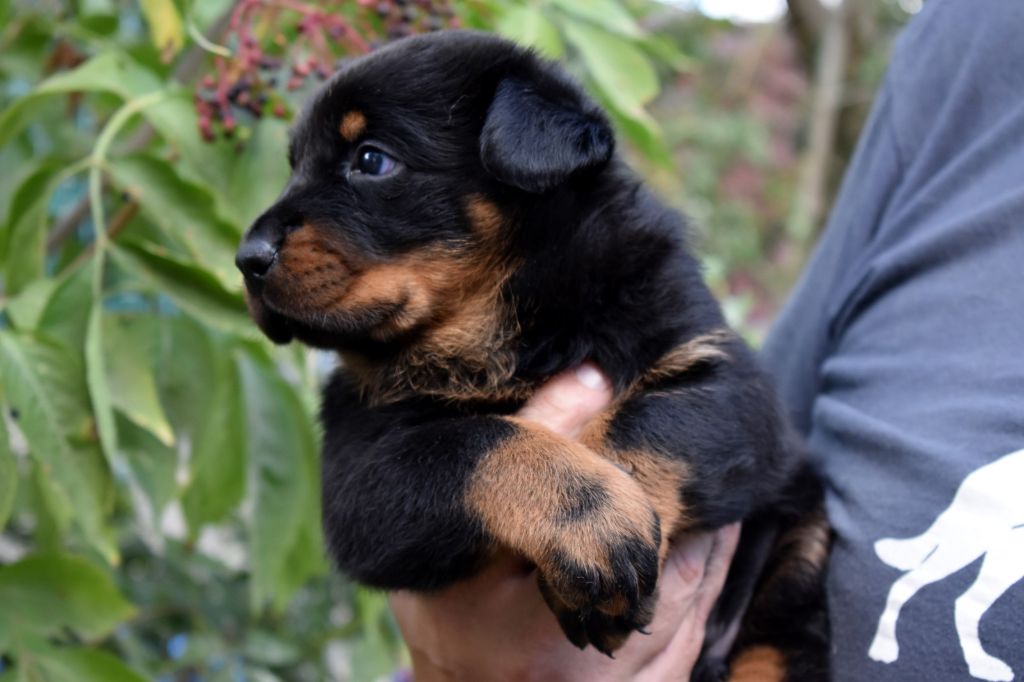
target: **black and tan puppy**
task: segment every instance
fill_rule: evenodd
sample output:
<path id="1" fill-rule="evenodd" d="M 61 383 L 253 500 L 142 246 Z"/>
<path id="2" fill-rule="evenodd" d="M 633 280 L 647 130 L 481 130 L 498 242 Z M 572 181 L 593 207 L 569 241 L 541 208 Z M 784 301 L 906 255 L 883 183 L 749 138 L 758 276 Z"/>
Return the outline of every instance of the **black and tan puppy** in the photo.
<path id="1" fill-rule="evenodd" d="M 324 518 L 332 556 L 346 574 L 381 589 L 435 590 L 476 572 L 500 546 L 520 553 L 536 564 L 542 592 L 572 642 L 610 653 L 650 621 L 658 574 L 669 540 L 682 530 L 708 529 L 746 518 L 741 548 L 711 623 L 697 678 L 760 679 L 825 679 L 827 630 L 819 578 L 828 547 L 816 486 L 807 475 L 771 389 L 749 350 L 727 327 L 685 243 L 682 218 L 659 203 L 617 157 L 607 117 L 556 66 L 497 38 L 473 33 L 445 33 L 403 40 L 352 63 L 320 90 L 294 128 L 290 153 L 293 176 L 281 197 L 252 225 L 238 254 L 255 320 L 275 342 L 295 340 L 340 352 L 345 362 L 326 388 L 322 409 Z M 589 359 L 611 376 L 616 393 L 615 405 L 576 443 L 511 415 L 546 379 Z"/>

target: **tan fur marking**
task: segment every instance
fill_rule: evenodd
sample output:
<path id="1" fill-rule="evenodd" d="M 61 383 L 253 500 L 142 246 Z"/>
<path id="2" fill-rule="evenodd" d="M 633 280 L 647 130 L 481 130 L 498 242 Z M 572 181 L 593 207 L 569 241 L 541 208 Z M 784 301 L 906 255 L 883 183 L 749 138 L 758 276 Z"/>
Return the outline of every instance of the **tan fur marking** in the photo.
<path id="1" fill-rule="evenodd" d="M 417 343 L 385 366 L 350 353 L 342 354 L 370 401 L 380 404 L 418 392 L 453 400 L 495 399 L 524 399 L 534 387 L 513 379 L 515 358 L 509 342 L 517 332 L 516 320 L 501 300 L 501 289 L 513 268 L 491 244 L 465 244 L 461 246 L 428 247 L 385 262 L 374 263 L 363 259 L 336 234 L 307 224 L 287 236 L 265 289 L 265 300 L 285 314 L 314 324 L 377 315 L 384 315 L 368 333 L 378 341 L 388 341 L 416 328 L 422 334 Z"/>
<path id="2" fill-rule="evenodd" d="M 501 300 L 501 288 L 513 269 L 490 245 L 482 244 L 457 250 L 437 249 L 415 253 L 400 261 L 382 265 L 364 274 L 353 288 L 353 292 L 337 302 L 340 309 L 355 309 L 388 302 L 405 301 L 405 309 L 392 326 L 380 329 L 381 340 L 419 325 L 424 327 L 422 339 L 404 355 L 388 366 L 372 366 L 357 357 L 346 356 L 346 361 L 354 369 L 369 398 L 378 403 L 397 399 L 413 391 L 452 400 L 497 400 L 526 398 L 533 386 L 513 380 L 515 357 L 509 343 L 517 332 L 516 322 Z"/>
<path id="3" fill-rule="evenodd" d="M 823 509 L 818 509 L 804 522 L 786 532 L 780 541 L 785 544 L 791 544 L 794 556 L 807 565 L 819 571 L 824 568 L 830 553 L 830 528 Z"/>
<path id="4" fill-rule="evenodd" d="M 659 359 L 652 368 L 645 373 L 641 380 L 646 385 L 652 384 L 661 380 L 683 374 L 701 363 L 713 360 L 727 360 L 729 356 L 722 346 L 735 339 L 734 334 L 727 330 L 716 330 L 711 332 L 697 336 L 674 348 Z"/>
<path id="5" fill-rule="evenodd" d="M 762 645 L 753 647 L 740 653 L 731 666 L 728 682 L 784 682 L 786 675 L 786 667 L 784 655 L 776 648 Z"/>
<path id="6" fill-rule="evenodd" d="M 688 523 L 679 492 L 688 476 L 684 462 L 653 452 L 638 450 L 616 450 L 605 444 L 608 425 L 622 402 L 618 402 L 591 422 L 581 435 L 580 442 L 628 472 L 639 484 L 658 515 L 661 528 L 661 545 L 659 549 L 659 557 L 662 563 L 666 557 L 670 542 L 676 534 L 687 527 Z"/>
<path id="7" fill-rule="evenodd" d="M 610 543 L 638 535 L 651 538 L 652 510 L 644 493 L 634 480 L 613 464 L 581 445 L 527 421 L 511 417 L 509 421 L 516 425 L 517 433 L 486 455 L 474 471 L 465 500 L 468 508 L 479 517 L 490 534 L 502 544 L 520 552 L 539 566 L 542 572 L 553 568 L 560 555 L 578 564 L 603 572 L 609 570 L 607 548 Z M 565 487 L 561 484 L 574 477 L 598 482 L 607 494 L 604 504 L 584 517 L 569 523 L 559 523 L 559 518 L 572 501 L 563 498 Z"/>
<path id="8" fill-rule="evenodd" d="M 818 580 L 823 572 L 830 553 L 831 538 L 830 527 L 823 509 L 816 509 L 787 530 L 777 541 L 775 552 L 781 558 L 775 570 L 768 576 L 759 592 L 766 593 L 772 589 L 771 585 L 779 581 L 802 581 L 813 582 Z"/>
<path id="9" fill-rule="evenodd" d="M 340 133 L 345 140 L 349 142 L 354 142 L 366 130 L 367 122 L 365 115 L 359 111 L 354 110 L 346 113 L 342 119 L 339 127 Z"/>
<path id="10" fill-rule="evenodd" d="M 504 229 L 505 219 L 496 205 L 491 201 L 481 195 L 473 195 L 468 198 L 467 205 L 467 212 L 475 232 L 484 240 L 492 243 L 500 240 Z"/>
<path id="11" fill-rule="evenodd" d="M 267 283 L 267 297 L 287 304 L 288 311 L 299 316 L 320 314 L 345 290 L 353 273 L 353 268 L 345 259 L 342 246 L 325 234 L 308 225 L 304 225 L 287 236 L 278 256 L 278 264 L 272 271 Z"/>
<path id="12" fill-rule="evenodd" d="M 643 489 L 658 514 L 661 526 L 662 538 L 659 550 L 659 558 L 663 564 L 669 549 L 669 543 L 677 533 L 688 525 L 681 499 L 680 491 L 686 476 L 686 468 L 684 462 L 671 460 L 661 455 L 642 451 L 624 451 L 609 456 L 630 472 Z"/>

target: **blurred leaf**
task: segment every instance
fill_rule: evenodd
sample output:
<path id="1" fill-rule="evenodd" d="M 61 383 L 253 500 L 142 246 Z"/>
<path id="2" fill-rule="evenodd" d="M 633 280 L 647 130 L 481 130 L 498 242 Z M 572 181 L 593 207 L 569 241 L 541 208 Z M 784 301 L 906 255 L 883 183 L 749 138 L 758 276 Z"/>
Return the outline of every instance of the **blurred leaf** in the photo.
<path id="1" fill-rule="evenodd" d="M 64 553 L 43 553 L 31 555 L 13 564 L 0 567 L 0 602 L 5 606 L 0 611 L 0 641 L 11 641 L 11 638 L 29 634 L 47 636 L 61 633 L 63 628 L 69 628 L 85 639 L 95 639 L 109 634 L 118 624 L 134 615 L 135 609 L 119 592 L 106 572 L 82 557 Z"/>
<path id="2" fill-rule="evenodd" d="M 579 52 L 595 84 L 606 98 L 622 110 L 629 111 L 652 100 L 658 92 L 659 86 L 657 75 L 648 58 L 627 39 L 583 23 L 569 23 L 564 26 L 566 37 Z"/>
<path id="3" fill-rule="evenodd" d="M 356 591 L 355 607 L 359 621 L 362 625 L 361 636 L 358 640 L 358 644 L 353 651 L 353 676 L 357 679 L 376 679 L 388 673 L 393 667 L 397 637 L 388 633 L 391 618 L 386 593 L 359 587 Z"/>
<path id="4" fill-rule="evenodd" d="M 45 306 L 52 295 L 57 285 L 57 280 L 46 278 L 41 278 L 32 281 L 14 297 L 8 301 L 6 311 L 14 327 L 23 331 L 29 331 L 36 328 Z"/>
<path id="5" fill-rule="evenodd" d="M 112 403 L 107 378 L 107 373 L 104 353 L 102 300 L 95 300 L 92 305 L 87 327 L 84 350 L 86 367 L 86 380 L 94 418 L 103 454 L 107 457 L 108 461 L 113 469 L 117 456 L 117 434 Z M 93 267 L 99 267 L 99 263 L 93 263 Z"/>
<path id="6" fill-rule="evenodd" d="M 159 291 L 166 293 L 185 310 L 212 327 L 247 338 L 257 337 L 256 329 L 249 318 L 245 304 L 241 296 L 227 291 L 216 277 L 198 265 L 178 258 L 161 250 L 123 241 L 112 248 L 110 253 L 119 264 L 145 278 Z"/>
<path id="7" fill-rule="evenodd" d="M 663 63 L 675 71 L 682 72 L 694 69 L 696 65 L 694 59 L 684 53 L 672 39 L 663 35 L 649 35 L 640 40 L 638 44 L 642 47 L 659 62 Z"/>
<path id="8" fill-rule="evenodd" d="M 75 451 L 64 435 L 82 421 L 83 369 L 69 353 L 40 339 L 31 340 L 0 330 L 0 373 L 9 403 L 18 413 L 18 424 L 29 445 L 31 454 L 40 464 L 42 473 L 53 479 L 53 490 L 60 498 L 58 504 L 69 502 L 75 513 L 74 518 L 88 540 L 110 561 L 116 561 L 117 553 L 108 530 L 103 526 L 104 500 L 108 494 L 105 481 L 86 451 Z"/>
<path id="9" fill-rule="evenodd" d="M 652 162 L 665 169 L 674 169 L 674 163 L 668 147 L 664 141 L 660 126 L 643 108 L 638 106 L 628 110 L 622 110 L 608 102 L 607 107 L 612 118 L 633 145 Z"/>
<path id="10" fill-rule="evenodd" d="M 564 46 L 557 29 L 545 16 L 539 7 L 535 5 L 510 5 L 505 8 L 494 29 L 500 34 L 523 45 L 535 48 L 545 56 L 554 59 L 564 56 Z"/>
<path id="11" fill-rule="evenodd" d="M 154 436 L 152 432 L 139 426 L 122 414 L 117 413 L 118 445 L 121 454 L 130 466 L 136 480 L 148 499 L 157 518 L 174 496 L 176 488 L 176 475 L 178 464 L 177 452 Z"/>
<path id="12" fill-rule="evenodd" d="M 6 420 L 8 409 L 6 405 L 0 402 L 0 531 L 1 533 L 8 520 L 12 511 L 17 487 L 18 474 L 15 456 L 11 449 Z"/>
<path id="13" fill-rule="evenodd" d="M 159 51 L 164 59 L 168 60 L 180 50 L 184 42 L 184 34 L 182 18 L 172 0 L 139 0 L 142 11 L 148 25 L 154 47 Z"/>
<path id="14" fill-rule="evenodd" d="M 73 513 L 70 502 L 57 485 L 55 481 L 43 471 L 43 466 L 37 462 L 33 462 L 32 467 L 30 492 L 33 504 L 32 509 L 37 525 L 34 539 L 38 550 L 43 551 L 56 550 L 60 548 L 64 537 L 71 525 Z"/>
<path id="15" fill-rule="evenodd" d="M 643 32 L 622 4 L 616 0 L 550 0 L 552 4 L 579 18 L 584 19 L 615 33 L 632 38 L 638 38 L 642 36 Z"/>
<path id="16" fill-rule="evenodd" d="M 203 377 L 203 381 L 211 387 L 204 417 L 197 425 L 190 462 L 190 478 L 182 502 L 191 533 L 196 536 L 202 525 L 221 520 L 231 512 L 244 497 L 246 478 L 246 438 L 247 428 L 241 381 L 237 367 L 231 354 L 222 349 L 213 358 L 213 373 Z"/>
<path id="17" fill-rule="evenodd" d="M 54 160 L 42 164 L 24 179 L 12 199 L 2 237 L 5 241 L 5 289 L 10 296 L 16 294 L 44 273 L 46 233 L 49 220 L 48 206 L 59 167 Z M 0 126 L 0 136 L 3 130 Z"/>
<path id="18" fill-rule="evenodd" d="M 323 551 L 318 531 L 313 539 L 307 531 L 310 525 L 319 525 L 319 491 L 316 475 L 317 452 L 310 415 L 306 413 L 298 396 L 273 367 L 246 355 L 242 363 L 242 380 L 247 403 L 249 458 L 255 488 L 250 538 L 252 573 L 251 602 L 255 611 L 268 601 L 279 608 L 289 599 L 301 581 L 289 563 L 299 561 L 311 575 L 323 571 Z M 295 556 L 292 549 L 300 549 L 302 554 Z"/>
<path id="19" fill-rule="evenodd" d="M 261 629 L 256 629 L 249 633 L 245 642 L 245 653 L 247 658 L 256 663 L 274 667 L 289 665 L 298 661 L 303 655 L 302 650 L 293 643 L 271 632 Z"/>
<path id="20" fill-rule="evenodd" d="M 106 314 L 103 319 L 104 355 L 104 364 L 107 370 L 106 380 L 109 386 L 113 406 L 139 426 L 150 431 L 167 447 L 173 445 L 174 435 L 159 400 L 156 380 L 152 363 L 160 341 L 156 336 L 160 329 L 147 317 L 139 315 L 124 315 Z"/>
<path id="21" fill-rule="evenodd" d="M 111 15 L 115 13 L 114 0 L 80 0 L 79 5 L 79 9 L 82 14 L 87 16 L 96 15 Z"/>
<path id="22" fill-rule="evenodd" d="M 247 142 L 246 153 L 237 157 L 231 173 L 227 194 L 233 198 L 234 220 L 245 229 L 264 211 L 271 205 L 284 188 L 290 172 L 287 162 L 287 123 L 271 118 L 264 118 L 255 125 L 252 136 Z"/>
<path id="23" fill-rule="evenodd" d="M 216 362 L 214 344 L 208 329 L 193 319 L 183 315 L 160 317 L 154 321 L 158 328 L 159 345 L 153 358 L 160 401 L 175 432 L 194 441 L 200 424 L 209 413 L 209 377 L 214 376 Z"/>
<path id="24" fill-rule="evenodd" d="M 153 156 L 136 155 L 111 160 L 108 166 L 116 184 L 135 199 L 154 223 L 186 245 L 192 259 L 214 273 L 226 288 L 240 290 L 241 278 L 234 264 L 234 257 L 242 232 L 217 216 L 213 197 L 206 189 L 181 178 L 169 163 Z"/>
<path id="25" fill-rule="evenodd" d="M 201 184 L 212 193 L 217 204 L 219 215 L 232 221 L 232 228 L 239 232 L 245 225 L 234 222 L 238 209 L 228 188 L 233 169 L 239 158 L 248 154 L 248 149 L 240 151 L 235 140 L 218 139 L 212 142 L 205 142 L 199 134 L 197 118 L 192 91 L 171 86 L 164 99 L 146 108 L 142 113 L 147 120 L 159 133 L 179 158 L 174 167 L 178 172 L 193 183 Z"/>
<path id="26" fill-rule="evenodd" d="M 39 314 L 35 329 L 49 339 L 59 342 L 69 351 L 77 354 L 83 352 L 93 297 L 91 285 L 93 262 L 89 261 L 77 269 L 63 273 L 61 277 L 55 280 L 50 295 Z"/>
<path id="27" fill-rule="evenodd" d="M 0 220 L 6 222 L 9 214 L 10 203 L 17 188 L 29 173 L 36 169 L 32 160 L 39 155 L 29 145 L 21 144 L 14 144 L 0 149 L 0 168 L 4 168 L 5 172 L 0 174 Z M 5 230 L 0 236 L 0 263 L 6 263 L 7 234 Z"/>
<path id="28" fill-rule="evenodd" d="M 107 52 L 97 56 L 74 69 L 54 75 L 35 88 L 32 93 L 17 100 L 0 115 L 0 148 L 30 123 L 41 108 L 46 106 L 45 97 L 52 94 L 91 91 L 110 92 L 124 99 L 128 99 L 157 90 L 161 84 L 155 76 L 128 56 L 119 52 Z"/>
<path id="29" fill-rule="evenodd" d="M 81 648 L 58 647 L 44 642 L 37 641 L 20 651 L 19 669 L 27 672 L 26 679 L 32 682 L 145 682 L 145 678 L 124 664 L 111 654 L 101 650 Z"/>

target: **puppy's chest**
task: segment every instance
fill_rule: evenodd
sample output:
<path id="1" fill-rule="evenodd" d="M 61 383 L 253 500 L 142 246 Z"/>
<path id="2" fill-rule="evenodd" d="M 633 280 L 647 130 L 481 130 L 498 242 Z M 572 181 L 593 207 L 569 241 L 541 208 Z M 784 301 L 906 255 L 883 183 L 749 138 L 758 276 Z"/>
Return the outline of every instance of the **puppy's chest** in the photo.
<path id="1" fill-rule="evenodd" d="M 474 344 L 452 344 L 453 339 L 439 338 L 439 343 L 426 345 L 411 349 L 385 361 L 374 362 L 355 354 L 342 353 L 345 365 L 354 378 L 364 399 L 370 404 L 384 404 L 419 397 L 433 398 L 448 403 L 488 403 L 503 404 L 524 402 L 536 389 L 536 382 L 516 376 L 517 355 L 508 340 L 497 336 L 489 336 Z"/>

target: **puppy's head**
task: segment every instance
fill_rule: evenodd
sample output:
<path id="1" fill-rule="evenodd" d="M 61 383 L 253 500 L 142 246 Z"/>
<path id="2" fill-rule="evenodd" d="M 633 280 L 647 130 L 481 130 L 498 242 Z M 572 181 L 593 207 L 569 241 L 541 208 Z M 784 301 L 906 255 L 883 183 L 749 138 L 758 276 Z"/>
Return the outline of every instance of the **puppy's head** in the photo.
<path id="1" fill-rule="evenodd" d="M 505 41 L 485 34 L 451 31 L 403 40 L 355 61 L 320 89 L 293 129 L 290 148 L 291 179 L 280 198 L 250 228 L 238 252 L 237 263 L 245 277 L 252 316 L 270 338 L 281 343 L 296 338 L 316 346 L 341 349 L 369 344 L 398 342 L 432 326 L 443 325 L 465 301 L 500 286 L 515 250 L 516 207 L 537 204 L 580 178 L 604 169 L 613 152 L 613 135 L 605 117 L 558 68 Z"/>

